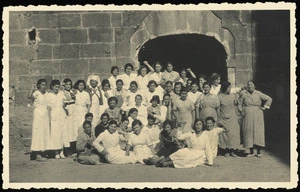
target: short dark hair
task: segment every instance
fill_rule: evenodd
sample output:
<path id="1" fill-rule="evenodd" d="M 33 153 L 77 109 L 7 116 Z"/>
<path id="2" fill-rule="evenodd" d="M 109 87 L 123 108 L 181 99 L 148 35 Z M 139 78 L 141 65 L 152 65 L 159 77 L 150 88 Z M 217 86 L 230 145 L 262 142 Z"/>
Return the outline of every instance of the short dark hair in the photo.
<path id="1" fill-rule="evenodd" d="M 225 93 L 228 88 L 230 87 L 231 83 L 227 81 L 223 82 L 222 82 L 220 90 L 221 93 Z"/>
<path id="2" fill-rule="evenodd" d="M 47 83 L 46 79 L 39 79 L 37 82 L 37 88 L 39 88 L 40 84 L 44 82 L 47 84 Z"/>
<path id="3" fill-rule="evenodd" d="M 63 80 L 64 84 L 65 84 L 69 82 L 71 83 L 71 89 L 73 87 L 72 80 L 68 78 L 66 78 Z"/>
<path id="4" fill-rule="evenodd" d="M 138 109 L 136 108 L 131 108 L 128 113 L 129 117 L 133 112 L 138 112 Z"/>
<path id="5" fill-rule="evenodd" d="M 158 104 L 160 104 L 160 99 L 158 95 L 154 95 L 150 101 L 151 104 L 153 101 L 157 101 Z"/>
<path id="6" fill-rule="evenodd" d="M 109 121 L 109 125 L 116 124 L 114 125 L 118 125 L 118 124 L 116 120 L 113 119 Z"/>
<path id="7" fill-rule="evenodd" d="M 195 130 L 196 126 L 195 126 L 197 122 L 201 121 L 203 128 L 202 127 L 203 131 L 205 129 L 204 126 L 205 128 L 204 124 L 205 125 L 203 120 L 201 119 L 196 119 L 194 122 L 192 129 Z"/>
<path id="8" fill-rule="evenodd" d="M 92 126 L 91 122 L 89 121 L 84 121 L 82 126 L 83 126 L 84 129 L 85 125 L 89 125 Z"/>
<path id="9" fill-rule="evenodd" d="M 121 85 L 124 85 L 123 80 L 119 79 L 116 81 L 116 84 L 120 82 L 123 84 Z"/>
<path id="10" fill-rule="evenodd" d="M 52 87 L 56 85 L 60 85 L 60 81 L 58 80 L 52 80 L 50 84 L 50 88 L 52 91 L 53 88 Z"/>
<path id="11" fill-rule="evenodd" d="M 105 84 L 109 84 L 109 88 L 111 86 L 109 80 L 107 79 L 103 79 L 101 83 L 101 84 L 103 88 Z"/>
<path id="12" fill-rule="evenodd" d="M 112 66 L 111 69 L 111 75 L 116 68 L 119 72 L 119 70 L 118 66 Z"/>
<path id="13" fill-rule="evenodd" d="M 206 83 L 203 83 L 202 89 L 205 85 L 209 85 L 207 86 L 211 87 L 211 84 L 209 82 L 204 82 Z"/>
<path id="14" fill-rule="evenodd" d="M 126 63 L 124 67 L 125 71 L 127 69 L 125 68 L 131 67 L 133 69 L 134 68 L 132 64 L 130 63 Z"/>
<path id="15" fill-rule="evenodd" d="M 118 99 L 114 96 L 110 97 L 108 99 L 108 104 L 112 101 L 116 101 L 116 105 L 118 103 Z"/>
<path id="16" fill-rule="evenodd" d="M 135 125 L 139 125 L 139 126 L 143 125 L 141 121 L 137 119 L 135 119 L 132 123 L 132 129 Z"/>
<path id="17" fill-rule="evenodd" d="M 173 86 L 173 82 L 171 81 L 166 81 L 165 85 L 170 84 L 172 85 L 170 86 Z"/>
<path id="18" fill-rule="evenodd" d="M 82 83 L 84 84 L 84 89 L 86 89 L 86 84 L 84 80 L 77 80 L 74 85 L 74 89 L 78 89 L 79 84 Z"/>
<path id="19" fill-rule="evenodd" d="M 210 116 L 206 118 L 205 121 L 207 124 L 207 121 L 211 120 L 214 124 L 216 122 L 214 118 Z"/>
<path id="20" fill-rule="evenodd" d="M 130 83 L 130 87 L 132 84 L 136 85 L 137 89 L 138 87 L 138 85 L 136 81 L 131 81 Z"/>
<path id="21" fill-rule="evenodd" d="M 101 119 L 105 116 L 107 116 L 109 120 L 109 118 L 110 118 L 108 113 L 103 113 L 100 118 Z"/>
<path id="22" fill-rule="evenodd" d="M 149 88 L 151 84 L 155 84 L 156 88 L 158 86 L 157 82 L 153 80 L 150 80 L 147 85 L 148 89 Z"/>
<path id="23" fill-rule="evenodd" d="M 85 119 L 89 117 L 93 117 L 93 113 L 89 113 L 91 112 L 85 114 Z"/>
<path id="24" fill-rule="evenodd" d="M 170 125 L 173 130 L 175 128 L 174 123 L 170 120 L 168 119 L 164 121 L 162 126 L 163 128 L 167 125 Z"/>

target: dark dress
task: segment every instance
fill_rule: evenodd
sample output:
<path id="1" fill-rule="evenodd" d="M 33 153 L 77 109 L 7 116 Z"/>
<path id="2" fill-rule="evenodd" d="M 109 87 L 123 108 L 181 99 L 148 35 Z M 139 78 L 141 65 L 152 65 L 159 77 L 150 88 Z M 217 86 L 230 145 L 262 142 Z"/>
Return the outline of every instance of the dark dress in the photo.
<path id="1" fill-rule="evenodd" d="M 159 149 L 156 155 L 160 157 L 161 156 L 168 157 L 179 149 L 180 149 L 180 145 L 179 147 L 178 142 L 175 138 L 168 135 L 164 133 L 164 131 L 163 130 L 160 134 L 159 139 L 160 137 Z M 175 131 L 174 129 L 173 131 Z"/>
<path id="2" fill-rule="evenodd" d="M 95 136 L 96 138 L 107 129 L 108 129 L 108 124 L 109 126 L 108 122 L 105 126 L 102 122 L 100 124 L 95 127 Z"/>

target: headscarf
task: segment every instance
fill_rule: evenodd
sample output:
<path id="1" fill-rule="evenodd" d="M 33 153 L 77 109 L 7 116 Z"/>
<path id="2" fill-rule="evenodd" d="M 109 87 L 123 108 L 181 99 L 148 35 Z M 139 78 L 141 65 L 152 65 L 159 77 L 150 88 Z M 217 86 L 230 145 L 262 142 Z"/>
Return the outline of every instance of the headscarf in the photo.
<path id="1" fill-rule="evenodd" d="M 90 80 L 94 80 L 98 82 L 98 86 L 102 86 L 101 85 L 100 77 L 98 75 L 92 74 L 90 75 L 89 75 L 86 83 L 89 88 L 90 86 Z"/>

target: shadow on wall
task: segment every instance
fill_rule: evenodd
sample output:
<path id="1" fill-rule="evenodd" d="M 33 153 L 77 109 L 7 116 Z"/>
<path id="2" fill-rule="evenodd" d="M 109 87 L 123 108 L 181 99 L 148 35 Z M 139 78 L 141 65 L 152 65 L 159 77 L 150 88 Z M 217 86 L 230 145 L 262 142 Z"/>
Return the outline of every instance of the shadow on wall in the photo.
<path id="1" fill-rule="evenodd" d="M 286 164 L 290 164 L 290 128 L 295 128 L 296 126 L 291 127 L 290 116 L 290 37 L 290 11 L 252 11 L 252 23 L 255 40 L 254 45 L 255 74 L 254 75 L 257 89 L 272 97 L 273 101 L 271 108 L 265 111 L 266 141 L 267 149 L 282 159 Z"/>
<path id="2" fill-rule="evenodd" d="M 163 36 L 147 41 L 142 47 L 138 55 L 138 59 L 141 65 L 146 59 L 152 66 L 156 61 L 161 62 L 165 70 L 166 64 L 170 61 L 173 65 L 175 70 L 179 72 L 182 68 L 191 68 L 197 77 L 201 74 L 205 74 L 209 76 L 210 74 L 215 72 L 220 73 L 223 81 L 227 80 L 227 69 L 226 62 L 227 54 L 222 44 L 217 40 L 213 37 L 197 34 L 181 34 L 177 35 L 171 35 Z"/>

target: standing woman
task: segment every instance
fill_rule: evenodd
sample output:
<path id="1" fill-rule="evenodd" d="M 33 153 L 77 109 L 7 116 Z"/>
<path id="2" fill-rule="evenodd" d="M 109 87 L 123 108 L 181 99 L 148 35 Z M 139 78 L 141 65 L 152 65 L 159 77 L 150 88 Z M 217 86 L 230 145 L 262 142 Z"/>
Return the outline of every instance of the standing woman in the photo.
<path id="1" fill-rule="evenodd" d="M 112 95 L 113 97 L 113 92 L 112 92 L 110 84 L 108 79 L 104 79 L 101 84 L 102 86 L 102 90 L 100 90 L 101 94 L 103 97 L 103 103 L 104 104 L 100 105 L 100 114 L 101 116 L 108 107 L 109 107 L 108 100 Z"/>
<path id="2" fill-rule="evenodd" d="M 126 65 L 125 63 L 124 71 L 125 73 L 119 76 L 120 80 L 121 78 L 124 84 L 123 88 L 126 90 L 128 90 L 130 88 L 130 84 L 131 82 L 136 80 L 137 75 L 134 73 L 132 73 L 134 67 L 133 66 L 131 63 L 127 63 Z"/>
<path id="3" fill-rule="evenodd" d="M 220 82 L 220 75 L 216 73 L 213 73 L 210 78 L 209 81 L 211 85 L 211 94 L 218 95 L 219 92 L 221 87 Z"/>
<path id="4" fill-rule="evenodd" d="M 28 94 L 28 98 L 33 100 L 33 108 L 34 106 L 33 115 L 32 133 L 31 150 L 32 152 L 30 158 L 32 160 L 43 161 L 47 159 L 42 156 L 44 156 L 43 152 L 48 149 L 49 143 L 49 138 L 50 134 L 49 129 L 49 120 L 47 108 L 47 94 L 46 90 L 47 82 L 45 79 L 38 79 L 37 84 L 33 84 L 31 89 Z M 35 90 L 37 85 L 37 90 Z"/>
<path id="5" fill-rule="evenodd" d="M 199 79 L 199 92 L 200 90 L 203 94 L 204 91 L 203 89 L 203 85 L 207 80 L 207 76 L 204 74 L 200 74 Z"/>
<path id="6" fill-rule="evenodd" d="M 86 85 L 84 81 L 85 80 L 78 80 L 74 85 L 75 93 L 76 91 L 75 97 L 76 95 L 75 109 L 74 122 L 74 126 L 76 137 L 77 139 L 78 131 L 79 127 L 82 127 L 82 125 L 85 120 L 85 114 L 89 112 L 90 110 L 90 106 L 91 102 L 90 100 L 90 96 L 88 92 L 84 91 L 85 88 L 86 90 Z"/>
<path id="7" fill-rule="evenodd" d="M 129 106 L 131 106 L 135 105 L 135 96 L 139 94 L 142 95 L 142 92 L 138 90 L 138 85 L 136 81 L 132 81 L 130 84 L 130 90 L 128 90 L 125 96 L 125 102 L 124 100 L 122 107 L 120 108 L 124 110 L 125 112 Z"/>
<path id="8" fill-rule="evenodd" d="M 220 92 L 218 96 L 220 103 L 220 119 L 219 123 L 223 125 L 228 132 L 219 135 L 220 145 L 221 148 L 225 148 L 226 150 L 226 154 L 228 154 L 233 157 L 237 157 L 234 153 L 234 149 L 238 149 L 240 145 L 240 126 L 239 126 L 235 108 L 238 104 L 238 94 L 234 95 L 230 94 L 231 88 L 231 83 L 229 82 L 223 82 L 221 86 Z"/>
<path id="9" fill-rule="evenodd" d="M 49 150 L 54 150 L 55 152 L 55 158 L 57 159 L 61 158 L 65 158 L 64 154 L 63 153 L 64 140 L 63 136 L 64 132 L 64 125 L 66 118 L 66 114 L 64 108 L 64 101 L 67 100 L 67 99 L 62 91 L 60 91 L 60 81 L 58 80 L 52 80 L 50 86 L 51 91 L 47 96 L 48 105 L 48 109 L 50 113 L 51 120 L 50 127 L 50 143 Z"/>
<path id="10" fill-rule="evenodd" d="M 212 117 L 218 122 L 220 114 L 220 109 L 219 111 L 220 103 L 220 102 L 217 96 L 210 93 L 211 89 L 211 85 L 207 82 L 206 81 L 203 85 L 204 94 L 202 94 L 200 99 L 199 102 L 200 111 L 199 116 L 201 120 L 205 120 L 206 118 L 210 116 Z"/>
<path id="11" fill-rule="evenodd" d="M 264 120 L 263 111 L 270 108 L 272 102 L 272 98 L 265 94 L 259 91 L 255 90 L 255 84 L 251 80 L 247 82 L 247 90 L 242 92 L 242 109 L 244 114 L 243 127 L 242 125 L 243 137 L 243 142 L 244 148 L 250 148 L 250 153 L 248 157 L 254 156 L 254 147 L 257 151 L 256 157 L 261 157 L 260 149 L 265 146 L 265 139 Z M 263 101 L 264 105 L 262 106 Z"/>

